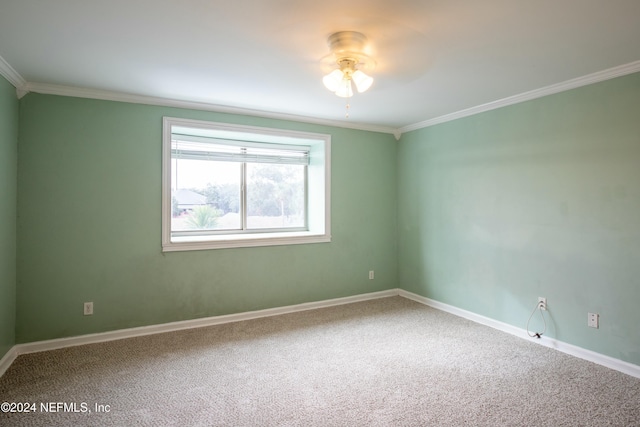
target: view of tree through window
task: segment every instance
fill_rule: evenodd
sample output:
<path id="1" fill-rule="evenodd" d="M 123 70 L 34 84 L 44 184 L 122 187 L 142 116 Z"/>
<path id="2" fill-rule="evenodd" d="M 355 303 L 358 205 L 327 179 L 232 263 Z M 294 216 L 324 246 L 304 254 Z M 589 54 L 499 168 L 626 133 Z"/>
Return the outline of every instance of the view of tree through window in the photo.
<path id="1" fill-rule="evenodd" d="M 162 252 L 331 242 L 330 218 L 330 181 L 331 135 L 288 130 L 163 117 L 162 160 Z"/>
<path id="2" fill-rule="evenodd" d="M 304 213 L 305 209 L 305 166 L 299 165 L 281 165 L 252 163 L 247 165 L 247 228 L 271 228 L 304 227 L 305 223 Z"/>
<path id="3" fill-rule="evenodd" d="M 245 229 L 264 229 L 301 228 L 305 227 L 305 186 L 306 165 L 277 164 L 265 163 L 224 162 L 204 160 L 184 159 L 177 157 L 172 159 L 172 231 L 208 230 L 212 231 L 241 230 L 243 226 L 243 212 L 246 211 Z M 242 181 L 245 182 L 246 200 L 242 197 Z"/>

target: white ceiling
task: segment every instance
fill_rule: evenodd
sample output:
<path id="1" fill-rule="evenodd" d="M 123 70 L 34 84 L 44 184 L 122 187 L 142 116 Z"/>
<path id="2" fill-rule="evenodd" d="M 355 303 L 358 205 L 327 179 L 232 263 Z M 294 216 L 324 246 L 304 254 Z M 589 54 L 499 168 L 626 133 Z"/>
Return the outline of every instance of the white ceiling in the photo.
<path id="1" fill-rule="evenodd" d="M 0 64 L 19 75 L 12 80 L 27 81 L 23 89 L 53 93 L 53 85 L 201 103 L 213 109 L 231 107 L 273 114 L 293 115 L 374 129 L 401 129 L 481 105 L 616 67 L 638 64 L 640 57 L 640 0 L 353 0 L 349 1 L 263 0 L 0 0 Z M 372 89 L 352 97 L 350 119 L 345 119 L 345 101 L 324 89 L 322 60 L 329 52 L 326 41 L 329 34 L 343 30 L 357 30 L 367 35 L 371 54 L 377 62 Z"/>

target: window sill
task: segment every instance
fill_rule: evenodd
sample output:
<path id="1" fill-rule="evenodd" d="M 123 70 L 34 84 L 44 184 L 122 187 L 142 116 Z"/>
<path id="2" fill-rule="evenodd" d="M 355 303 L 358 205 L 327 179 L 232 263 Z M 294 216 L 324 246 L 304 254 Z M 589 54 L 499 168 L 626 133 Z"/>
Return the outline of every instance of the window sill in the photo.
<path id="1" fill-rule="evenodd" d="M 162 248 L 162 252 L 203 250 L 214 249 L 271 246 L 331 242 L 331 236 L 326 234 L 319 234 L 315 232 L 302 231 L 304 232 L 263 233 L 247 234 L 232 234 L 213 236 L 209 235 L 205 236 L 190 236 L 172 237 L 170 242 L 164 242 Z"/>

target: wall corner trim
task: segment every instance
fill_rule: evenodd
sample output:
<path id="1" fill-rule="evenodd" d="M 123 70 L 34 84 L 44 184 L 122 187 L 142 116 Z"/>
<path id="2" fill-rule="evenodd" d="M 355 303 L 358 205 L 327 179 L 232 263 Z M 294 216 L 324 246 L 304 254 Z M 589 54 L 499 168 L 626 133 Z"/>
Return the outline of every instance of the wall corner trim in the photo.
<path id="1" fill-rule="evenodd" d="M 598 353 L 570 344 L 552 338 L 544 337 L 530 341 L 565 353 L 612 369 L 640 379 L 640 366 Z M 411 292 L 400 289 L 398 293 L 401 297 L 407 298 L 431 307 L 510 334 L 523 339 L 529 339 L 526 330 L 471 312 L 431 299 L 427 298 Z"/>

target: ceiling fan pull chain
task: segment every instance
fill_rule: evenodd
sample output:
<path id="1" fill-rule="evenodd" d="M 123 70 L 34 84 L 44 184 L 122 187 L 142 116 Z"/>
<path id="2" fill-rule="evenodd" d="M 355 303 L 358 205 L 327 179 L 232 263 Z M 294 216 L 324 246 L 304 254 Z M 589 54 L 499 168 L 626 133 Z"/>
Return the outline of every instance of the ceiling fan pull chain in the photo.
<path id="1" fill-rule="evenodd" d="M 346 99 L 345 112 L 345 116 L 348 120 L 349 116 L 350 108 L 350 104 L 351 96 L 347 96 Z M 349 84 L 350 85 L 351 85 L 350 81 Z"/>

